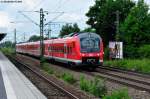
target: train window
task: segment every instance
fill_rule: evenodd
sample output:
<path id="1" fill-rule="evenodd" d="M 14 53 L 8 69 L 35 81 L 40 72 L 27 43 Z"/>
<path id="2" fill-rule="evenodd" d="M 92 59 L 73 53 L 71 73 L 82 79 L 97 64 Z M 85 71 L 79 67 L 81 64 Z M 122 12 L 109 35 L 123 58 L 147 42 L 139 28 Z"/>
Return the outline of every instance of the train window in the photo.
<path id="1" fill-rule="evenodd" d="M 64 53 L 63 50 L 63 46 L 61 50 L 62 50 L 62 53 Z"/>
<path id="2" fill-rule="evenodd" d="M 51 51 L 51 47 L 49 45 L 48 50 L 50 53 Z"/>
<path id="3" fill-rule="evenodd" d="M 72 45 L 73 49 L 75 46 L 75 42 L 73 42 Z"/>
<path id="4" fill-rule="evenodd" d="M 72 53 L 72 47 L 70 47 L 70 53 Z"/>
<path id="5" fill-rule="evenodd" d="M 51 49 L 53 53 L 53 46 L 51 46 Z"/>
<path id="6" fill-rule="evenodd" d="M 64 53 L 67 54 L 67 47 L 65 45 L 64 49 Z"/>
<path id="7" fill-rule="evenodd" d="M 56 52 L 56 47 L 54 47 L 54 52 Z"/>
<path id="8" fill-rule="evenodd" d="M 70 47 L 68 45 L 68 54 L 70 54 Z"/>
<path id="9" fill-rule="evenodd" d="M 64 53 L 63 50 L 63 46 L 61 50 L 62 50 L 62 53 Z"/>
<path id="10" fill-rule="evenodd" d="M 69 50 L 70 55 L 72 52 L 72 47 L 70 45 Z"/>

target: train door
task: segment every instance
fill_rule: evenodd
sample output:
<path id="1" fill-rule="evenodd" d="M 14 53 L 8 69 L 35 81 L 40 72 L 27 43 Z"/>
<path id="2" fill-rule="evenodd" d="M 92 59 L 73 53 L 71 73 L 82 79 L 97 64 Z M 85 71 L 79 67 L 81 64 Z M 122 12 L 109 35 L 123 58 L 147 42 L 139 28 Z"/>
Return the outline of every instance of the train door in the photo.
<path id="1" fill-rule="evenodd" d="M 64 43 L 64 58 L 67 58 L 67 45 L 68 44 Z"/>

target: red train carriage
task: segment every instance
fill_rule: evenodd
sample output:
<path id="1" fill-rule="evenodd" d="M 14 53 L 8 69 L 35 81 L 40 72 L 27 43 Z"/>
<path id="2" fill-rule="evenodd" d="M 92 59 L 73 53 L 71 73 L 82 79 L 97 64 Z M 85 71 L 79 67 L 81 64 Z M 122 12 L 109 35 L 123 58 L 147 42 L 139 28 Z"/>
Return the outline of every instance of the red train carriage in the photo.
<path id="1" fill-rule="evenodd" d="M 100 36 L 94 33 L 73 33 L 63 38 L 47 40 L 44 41 L 45 50 L 44 51 L 44 57 L 51 59 L 53 59 L 60 62 L 67 63 L 71 65 L 92 65 L 97 66 L 102 64 L 103 62 L 103 44 L 102 40 Z M 37 42 L 32 42 L 17 44 L 17 52 L 22 53 L 28 54 L 36 56 L 39 56 L 40 54 L 40 43 L 39 41 Z"/>

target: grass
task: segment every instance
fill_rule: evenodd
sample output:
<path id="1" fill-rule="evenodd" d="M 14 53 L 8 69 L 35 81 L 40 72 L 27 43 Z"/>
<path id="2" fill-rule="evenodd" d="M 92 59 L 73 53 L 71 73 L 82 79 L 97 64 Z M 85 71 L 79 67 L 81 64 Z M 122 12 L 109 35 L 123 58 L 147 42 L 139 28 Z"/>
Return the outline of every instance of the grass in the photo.
<path id="1" fill-rule="evenodd" d="M 51 69 L 48 63 L 43 63 L 42 69 L 48 73 L 49 74 L 53 74 L 54 72 L 52 68 Z"/>
<path id="2" fill-rule="evenodd" d="M 104 96 L 102 99 L 131 99 L 128 94 L 128 90 L 126 89 L 119 89 L 121 90 L 116 90 L 111 93 L 111 95 Z"/>
<path id="3" fill-rule="evenodd" d="M 71 84 L 73 84 L 77 81 L 72 74 L 68 73 L 64 73 L 61 77 L 63 80 Z"/>
<path id="4" fill-rule="evenodd" d="M 0 50 L 6 55 L 14 55 L 14 51 L 15 52 L 13 48 L 1 48 Z"/>
<path id="5" fill-rule="evenodd" d="M 150 73 L 150 59 L 140 59 L 142 60 L 138 59 L 123 59 L 125 60 L 120 60 L 106 61 L 105 60 L 104 65 L 107 65 L 113 67 L 119 67 L 117 68 L 132 70 L 145 73 Z"/>
<path id="6" fill-rule="evenodd" d="M 80 80 L 80 89 L 84 91 L 88 92 L 98 97 L 101 97 L 105 95 L 107 91 L 106 88 L 105 84 L 104 86 L 104 81 L 97 78 L 97 77 L 93 80 L 86 80 L 83 75 L 82 77 L 81 75 Z"/>

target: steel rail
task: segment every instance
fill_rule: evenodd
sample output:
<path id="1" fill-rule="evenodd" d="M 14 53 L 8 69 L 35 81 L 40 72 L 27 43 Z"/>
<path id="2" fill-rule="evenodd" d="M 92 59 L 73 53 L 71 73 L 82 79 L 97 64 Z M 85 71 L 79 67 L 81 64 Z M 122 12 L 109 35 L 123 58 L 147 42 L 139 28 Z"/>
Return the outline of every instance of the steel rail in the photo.
<path id="1" fill-rule="evenodd" d="M 100 66 L 97 68 L 104 69 L 105 69 L 113 71 L 125 73 L 133 75 L 142 77 L 147 78 L 149 78 L 150 80 L 150 74 L 146 73 L 138 72 L 135 71 L 122 69 L 114 67 L 106 66 Z"/>
<path id="2" fill-rule="evenodd" d="M 150 82 L 147 82 L 147 81 L 138 78 L 133 78 L 132 76 L 134 76 L 134 77 L 140 77 L 136 75 L 131 75 L 131 74 L 128 74 L 128 72 L 125 73 L 125 72 L 122 73 L 122 72 L 119 71 L 113 71 L 113 70 L 103 69 L 101 68 L 101 69 L 97 69 L 97 72 L 101 73 L 116 77 L 121 79 L 126 79 L 126 80 L 129 80 L 135 82 L 141 83 L 149 86 L 150 85 Z M 120 75 L 120 74 L 125 74 L 125 75 Z M 116 74 L 116 72 L 119 73 L 119 74 Z M 128 77 L 126 76 L 130 76 L 131 78 Z M 114 72 L 114 73 L 110 73 L 110 72 Z M 103 72 L 102 70 L 104 70 Z M 131 76 L 130 75 L 131 75 Z M 141 78 L 141 77 L 140 78 Z M 143 77 L 144 78 L 144 77 Z M 150 80 L 150 79 L 149 79 Z"/>

